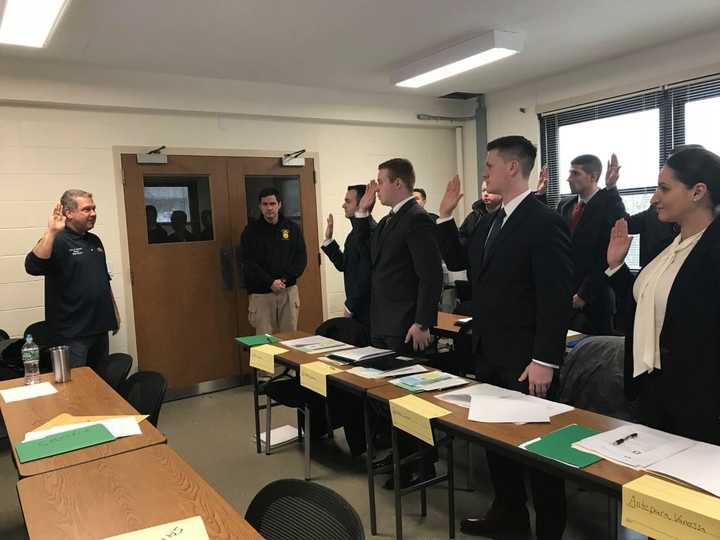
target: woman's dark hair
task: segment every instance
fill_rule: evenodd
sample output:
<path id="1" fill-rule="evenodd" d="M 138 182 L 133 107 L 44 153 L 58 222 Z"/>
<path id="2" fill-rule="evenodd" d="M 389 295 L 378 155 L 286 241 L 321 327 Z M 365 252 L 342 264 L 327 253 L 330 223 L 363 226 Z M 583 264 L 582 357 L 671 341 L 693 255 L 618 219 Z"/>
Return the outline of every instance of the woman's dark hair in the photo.
<path id="1" fill-rule="evenodd" d="M 704 183 L 707 187 L 711 202 L 713 207 L 720 205 L 720 157 L 712 152 L 703 148 L 687 148 L 674 153 L 666 160 L 666 165 L 674 171 L 676 178 L 689 188 L 693 187 L 698 183 Z"/>

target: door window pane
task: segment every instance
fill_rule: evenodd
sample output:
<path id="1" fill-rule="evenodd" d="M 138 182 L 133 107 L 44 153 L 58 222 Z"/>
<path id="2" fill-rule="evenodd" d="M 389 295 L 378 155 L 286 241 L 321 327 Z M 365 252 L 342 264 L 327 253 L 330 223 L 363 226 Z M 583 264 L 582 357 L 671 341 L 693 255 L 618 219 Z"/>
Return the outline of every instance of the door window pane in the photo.
<path id="1" fill-rule="evenodd" d="M 145 176 L 144 181 L 144 194 L 146 210 L 148 244 L 214 240 L 213 229 L 212 210 L 208 177 L 166 176 Z"/>
<path id="2" fill-rule="evenodd" d="M 720 97 L 714 97 L 714 98 L 692 101 L 685 104 L 685 141 L 689 144 L 701 144 L 707 149 L 715 153 L 720 153 L 720 141 L 715 130 L 720 122 Z"/>
<path id="3" fill-rule="evenodd" d="M 656 184 L 658 174 L 659 130 L 659 109 L 648 110 L 589 121 L 559 127 L 559 185 L 561 194 L 569 194 L 570 190 L 567 179 L 572 159 L 583 154 L 595 154 L 603 164 L 603 172 L 599 182 L 600 187 L 604 186 L 605 167 L 613 151 L 617 154 L 622 168 L 618 188 L 623 189 L 651 186 Z"/>
<path id="4" fill-rule="evenodd" d="M 281 212 L 288 219 L 293 221 L 302 229 L 302 212 L 300 194 L 300 180 L 299 176 L 245 176 L 245 182 L 247 209 L 248 221 L 259 219 L 260 215 L 259 202 L 259 195 L 262 190 L 266 188 L 276 188 L 280 193 L 282 204 Z"/>

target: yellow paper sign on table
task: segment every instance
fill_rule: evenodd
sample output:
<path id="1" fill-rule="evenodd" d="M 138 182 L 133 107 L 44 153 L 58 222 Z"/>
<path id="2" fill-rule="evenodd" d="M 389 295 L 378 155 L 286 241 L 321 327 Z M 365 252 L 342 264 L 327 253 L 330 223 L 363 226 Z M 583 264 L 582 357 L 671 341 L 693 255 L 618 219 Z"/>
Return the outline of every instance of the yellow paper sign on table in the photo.
<path id="1" fill-rule="evenodd" d="M 287 350 L 273 345 L 266 344 L 258 346 L 252 347 L 250 351 L 250 359 L 249 364 L 250 366 L 273 374 L 275 370 L 274 359 L 277 354 L 281 354 L 287 352 Z"/>
<path id="2" fill-rule="evenodd" d="M 649 475 L 645 475 L 622 486 L 622 526 L 660 540 L 680 539 L 687 540 L 706 540 L 720 538 L 720 499 L 716 497 L 669 482 Z"/>
<path id="3" fill-rule="evenodd" d="M 157 540 L 161 539 L 194 540 L 209 540 L 207 532 L 203 520 L 199 515 L 194 517 L 165 524 L 105 538 L 104 540 Z"/>
<path id="4" fill-rule="evenodd" d="M 112 415 L 90 416 L 74 416 L 67 413 L 62 413 L 44 424 L 32 430 L 33 431 L 39 431 L 61 426 L 69 425 L 88 422 L 96 422 L 129 416 L 131 415 Z M 149 416 L 147 415 L 133 415 L 134 420 L 139 424 Z"/>
<path id="5" fill-rule="evenodd" d="M 451 412 L 445 409 L 414 395 L 408 395 L 403 397 L 389 400 L 389 403 L 393 425 L 398 428 L 418 438 L 433 446 L 434 442 L 431 425 L 431 419 L 451 414 Z"/>
<path id="6" fill-rule="evenodd" d="M 300 365 L 300 385 L 309 389 L 323 396 L 327 397 L 327 375 L 337 373 L 343 371 L 338 368 L 320 361 L 315 361 Z"/>

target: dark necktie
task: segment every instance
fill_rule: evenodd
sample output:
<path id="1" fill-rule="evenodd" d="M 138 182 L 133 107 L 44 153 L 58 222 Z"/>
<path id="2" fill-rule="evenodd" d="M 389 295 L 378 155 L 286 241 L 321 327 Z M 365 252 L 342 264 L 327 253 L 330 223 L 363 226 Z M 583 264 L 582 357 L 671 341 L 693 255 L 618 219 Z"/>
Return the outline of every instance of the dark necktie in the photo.
<path id="1" fill-rule="evenodd" d="M 569 228 L 570 226 L 570 232 L 573 233 L 582 217 L 586 204 L 583 200 L 579 200 L 573 209 L 571 214 Z"/>
<path id="2" fill-rule="evenodd" d="M 380 222 L 377 233 L 378 237 L 381 237 L 390 222 L 395 214 L 394 210 L 391 209 L 391 210 L 385 219 Z"/>
<path id="3" fill-rule="evenodd" d="M 500 208 L 495 214 L 491 228 L 486 240 L 483 255 L 483 263 L 485 262 L 489 254 L 494 243 L 499 235 L 506 216 L 504 208 Z"/>

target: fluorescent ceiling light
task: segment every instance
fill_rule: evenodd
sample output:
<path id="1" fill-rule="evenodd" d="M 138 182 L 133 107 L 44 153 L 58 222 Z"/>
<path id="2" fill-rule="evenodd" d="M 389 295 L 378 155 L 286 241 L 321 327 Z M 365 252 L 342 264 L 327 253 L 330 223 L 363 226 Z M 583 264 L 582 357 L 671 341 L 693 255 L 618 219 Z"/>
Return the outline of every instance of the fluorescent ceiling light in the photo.
<path id="1" fill-rule="evenodd" d="M 523 37 L 517 33 L 495 30 L 439 52 L 429 57 L 417 61 L 396 70 L 391 81 L 398 87 L 418 88 L 505 58 L 513 55 L 521 51 L 523 47 Z"/>
<path id="2" fill-rule="evenodd" d="M 60 17 L 66 5 L 69 0 L 6 0 L 0 23 L 0 43 L 40 48 L 45 46 L 51 33 Z"/>

